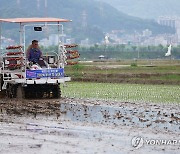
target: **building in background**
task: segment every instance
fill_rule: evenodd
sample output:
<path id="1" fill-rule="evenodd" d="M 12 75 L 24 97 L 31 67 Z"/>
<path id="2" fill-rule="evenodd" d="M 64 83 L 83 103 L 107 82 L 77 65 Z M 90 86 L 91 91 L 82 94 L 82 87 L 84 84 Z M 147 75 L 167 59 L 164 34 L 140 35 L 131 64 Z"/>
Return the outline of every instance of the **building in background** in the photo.
<path id="1" fill-rule="evenodd" d="M 158 23 L 161 25 L 168 26 L 174 28 L 175 28 L 176 32 L 175 37 L 173 39 L 173 43 L 178 44 L 180 44 L 180 17 L 172 17 L 166 16 L 162 16 L 158 18 Z"/>
<path id="2" fill-rule="evenodd" d="M 90 42 L 88 38 L 84 39 L 86 40 L 81 40 L 81 41 L 80 45 L 83 46 L 90 46 Z"/>
<path id="3" fill-rule="evenodd" d="M 4 49 L 9 46 L 15 45 L 16 43 L 14 42 L 16 41 L 10 38 L 8 38 L 1 36 L 1 48 Z"/>
<path id="4" fill-rule="evenodd" d="M 175 28 L 176 24 L 177 17 L 172 17 L 164 16 L 160 16 L 157 21 L 158 23 L 159 24 L 165 26 L 169 26 L 170 27 Z"/>

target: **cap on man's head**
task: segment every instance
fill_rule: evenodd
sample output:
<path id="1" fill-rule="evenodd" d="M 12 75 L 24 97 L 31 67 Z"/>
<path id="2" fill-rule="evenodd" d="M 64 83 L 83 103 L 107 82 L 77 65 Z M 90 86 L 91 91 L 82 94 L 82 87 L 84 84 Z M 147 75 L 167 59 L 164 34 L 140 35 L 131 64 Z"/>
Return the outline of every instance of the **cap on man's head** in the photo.
<path id="1" fill-rule="evenodd" d="M 38 40 L 34 40 L 33 39 L 32 44 L 34 43 L 38 43 Z"/>

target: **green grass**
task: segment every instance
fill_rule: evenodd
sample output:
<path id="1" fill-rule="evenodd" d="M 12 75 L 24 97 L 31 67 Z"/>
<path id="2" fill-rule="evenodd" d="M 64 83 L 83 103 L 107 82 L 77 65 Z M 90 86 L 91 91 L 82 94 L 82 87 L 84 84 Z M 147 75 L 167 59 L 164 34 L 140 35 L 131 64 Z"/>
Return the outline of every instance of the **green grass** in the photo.
<path id="1" fill-rule="evenodd" d="M 174 74 L 167 74 L 169 75 L 165 75 L 158 77 L 151 77 L 151 79 L 157 79 L 162 80 L 175 81 L 180 81 L 180 75 Z"/>
<path id="2" fill-rule="evenodd" d="M 149 62 L 148 62 L 144 60 L 137 63 L 138 62 L 128 61 L 129 62 L 133 62 L 126 65 L 123 64 L 124 62 L 128 63 L 124 60 L 121 66 L 120 62 L 115 61 L 107 62 L 94 62 L 90 63 L 90 62 L 86 64 L 85 62 L 77 65 L 71 66 L 66 66 L 65 71 L 66 75 L 71 76 L 73 80 L 77 80 L 84 81 L 88 78 L 91 82 L 96 81 L 101 82 L 105 82 L 103 78 L 107 76 L 110 76 L 106 82 L 122 82 L 128 79 L 128 83 L 141 83 L 140 81 L 144 81 L 142 83 L 165 84 L 173 84 L 171 85 L 179 84 L 180 80 L 180 66 L 178 63 L 179 61 L 156 61 L 150 62 L 152 63 L 156 63 L 156 65 L 148 65 Z M 125 77 L 122 76 L 125 75 L 129 75 Z M 165 62 L 169 62 L 167 63 L 165 65 Z"/>
<path id="3" fill-rule="evenodd" d="M 102 65 L 85 65 L 79 64 L 77 68 L 74 66 L 69 66 L 65 68 L 66 73 L 69 74 L 73 74 L 75 72 L 81 73 L 96 74 L 104 74 L 109 73 L 107 74 L 122 73 L 129 73 L 133 74 L 146 73 L 159 73 L 157 74 L 166 73 L 179 73 L 180 75 L 180 65 L 174 66 L 175 65 L 161 66 L 148 67 L 146 66 L 141 66 L 137 65 L 136 67 L 129 66 L 132 64 L 126 65 L 122 65 L 116 68 L 113 68 L 109 67 L 108 69 L 108 66 L 112 66 L 110 65 L 106 65 L 105 63 Z M 105 67 L 107 66 L 107 68 L 102 68 L 100 67 Z"/>
<path id="4" fill-rule="evenodd" d="M 124 101 L 133 102 L 141 102 L 168 103 L 180 103 L 180 86 L 164 85 L 150 85 L 130 84 L 123 84 L 103 83 L 99 83 L 73 82 L 69 82 L 68 84 L 67 82 L 67 87 L 61 87 L 62 91 L 62 97 L 66 97 L 85 98 L 90 98 L 108 100 Z"/>

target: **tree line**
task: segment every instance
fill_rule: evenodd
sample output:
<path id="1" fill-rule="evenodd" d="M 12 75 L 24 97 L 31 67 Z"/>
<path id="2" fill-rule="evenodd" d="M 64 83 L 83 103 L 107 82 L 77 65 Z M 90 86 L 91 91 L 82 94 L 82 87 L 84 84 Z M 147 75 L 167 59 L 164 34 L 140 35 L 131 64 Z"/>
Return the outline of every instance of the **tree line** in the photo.
<path id="1" fill-rule="evenodd" d="M 123 44 L 115 45 L 111 45 L 105 46 L 107 45 L 100 45 L 96 44 L 91 46 L 86 47 L 82 46 L 79 46 L 75 49 L 73 50 L 78 50 L 81 56 L 80 55 L 80 59 L 98 59 L 100 55 L 104 55 L 106 59 L 107 58 L 124 59 L 135 59 L 133 58 L 142 59 L 164 59 L 169 57 L 165 57 L 165 53 L 167 52 L 168 48 L 168 46 L 164 46 L 160 44 L 161 45 L 155 46 L 152 45 L 144 46 L 127 45 Z M 176 59 L 180 59 L 180 45 L 176 46 L 173 46 L 171 51 L 172 55 L 172 57 L 170 58 Z M 51 46 L 47 48 L 43 47 L 42 46 L 42 50 L 45 52 L 49 52 L 51 51 L 56 52 L 58 51 L 58 47 L 56 46 Z"/>

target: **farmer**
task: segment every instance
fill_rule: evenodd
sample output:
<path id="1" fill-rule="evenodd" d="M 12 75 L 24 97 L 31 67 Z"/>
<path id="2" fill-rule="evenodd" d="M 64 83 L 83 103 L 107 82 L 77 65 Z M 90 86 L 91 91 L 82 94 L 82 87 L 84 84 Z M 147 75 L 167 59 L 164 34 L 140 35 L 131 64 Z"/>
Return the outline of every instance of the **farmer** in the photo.
<path id="1" fill-rule="evenodd" d="M 38 45 L 38 41 L 37 40 L 33 40 L 31 45 L 28 47 L 27 52 L 27 57 L 30 62 L 34 63 L 38 63 L 38 62 L 42 56 L 42 53 Z"/>

